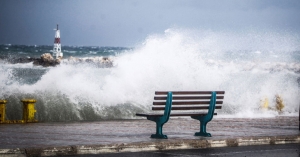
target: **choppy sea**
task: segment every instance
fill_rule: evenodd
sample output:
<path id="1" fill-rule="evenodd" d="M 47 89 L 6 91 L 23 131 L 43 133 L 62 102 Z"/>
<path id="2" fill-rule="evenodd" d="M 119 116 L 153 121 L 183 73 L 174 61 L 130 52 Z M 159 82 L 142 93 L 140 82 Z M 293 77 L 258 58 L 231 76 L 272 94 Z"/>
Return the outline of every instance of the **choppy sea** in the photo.
<path id="1" fill-rule="evenodd" d="M 168 29 L 164 33 L 150 35 L 144 40 L 132 47 L 64 46 L 62 38 L 62 50 L 64 57 L 63 61 L 59 66 L 49 67 L 35 66 L 31 63 L 12 63 L 8 61 L 17 58 L 38 58 L 44 53 L 51 53 L 53 45 L 14 45 L 8 44 L 0 45 L 0 99 L 8 99 L 6 119 L 14 120 L 22 118 L 22 105 L 20 101 L 23 98 L 33 98 L 37 100 L 36 107 L 36 116 L 39 121 L 69 121 L 115 119 L 122 119 L 135 118 L 135 112 L 150 111 L 155 90 L 225 90 L 226 92 L 222 110 L 218 112 L 218 117 L 249 118 L 283 116 L 298 116 L 300 100 L 300 37 L 292 33 L 286 32 L 279 33 L 275 32 L 221 32 L 193 30 Z M 110 57 L 113 61 L 113 68 L 100 68 L 91 63 L 70 64 L 68 60 L 70 56 L 80 58 Z M 275 94 L 281 97 L 285 106 L 282 112 L 271 110 L 260 110 L 262 101 L 268 99 L 270 109 L 276 106 Z"/>

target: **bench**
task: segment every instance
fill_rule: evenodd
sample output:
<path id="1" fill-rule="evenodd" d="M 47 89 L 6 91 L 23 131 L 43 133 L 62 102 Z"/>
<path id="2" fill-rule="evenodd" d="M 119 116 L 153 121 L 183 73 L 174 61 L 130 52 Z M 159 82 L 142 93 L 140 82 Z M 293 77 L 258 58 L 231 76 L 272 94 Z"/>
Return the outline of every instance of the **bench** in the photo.
<path id="1" fill-rule="evenodd" d="M 159 111 L 161 112 L 141 113 L 136 113 L 136 116 L 140 116 L 145 117 L 150 120 L 156 123 L 156 134 L 152 134 L 150 138 L 158 138 L 167 139 L 167 135 L 162 134 L 162 128 L 164 124 L 168 121 L 170 116 L 178 117 L 181 116 L 189 116 L 192 118 L 200 121 L 200 132 L 196 132 L 195 136 L 211 137 L 211 134 L 206 132 L 206 126 L 208 122 L 212 120 L 213 116 L 218 114 L 214 112 L 216 108 L 217 109 L 221 109 L 222 107 L 225 91 L 173 91 L 169 92 L 165 91 L 156 91 L 155 93 L 154 100 L 152 108 L 153 111 Z"/>

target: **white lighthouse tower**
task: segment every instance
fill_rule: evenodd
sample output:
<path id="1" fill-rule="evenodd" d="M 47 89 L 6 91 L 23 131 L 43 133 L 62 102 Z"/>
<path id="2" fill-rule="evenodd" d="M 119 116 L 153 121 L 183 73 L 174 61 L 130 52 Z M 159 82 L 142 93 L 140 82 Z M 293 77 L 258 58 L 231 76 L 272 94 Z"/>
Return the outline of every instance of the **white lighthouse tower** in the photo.
<path id="1" fill-rule="evenodd" d="M 58 25 L 57 23 L 57 28 L 53 30 L 55 30 L 55 37 L 54 44 L 53 53 L 53 57 L 54 55 L 57 60 L 57 58 L 61 58 L 63 57 L 63 53 L 61 51 L 60 35 L 60 30 L 58 29 Z"/>

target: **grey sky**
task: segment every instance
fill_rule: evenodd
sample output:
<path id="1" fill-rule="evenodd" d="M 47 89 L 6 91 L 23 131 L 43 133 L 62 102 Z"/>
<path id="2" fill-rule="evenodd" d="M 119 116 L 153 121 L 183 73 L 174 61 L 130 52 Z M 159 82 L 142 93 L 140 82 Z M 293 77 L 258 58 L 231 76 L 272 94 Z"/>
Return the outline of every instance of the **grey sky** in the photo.
<path id="1" fill-rule="evenodd" d="M 133 46 L 137 43 L 142 41 L 149 35 L 156 33 L 163 33 L 166 29 L 174 27 L 188 29 L 207 29 L 215 31 L 241 31 L 249 29 L 279 31 L 287 31 L 298 34 L 300 33 L 300 0 L 191 0 L 87 0 L 65 0 L 61 1 L 57 0 L 0 0 L 0 44 L 50 45 L 53 44 L 54 33 L 53 29 L 59 24 L 61 32 L 61 37 L 62 45 L 95 46 Z"/>

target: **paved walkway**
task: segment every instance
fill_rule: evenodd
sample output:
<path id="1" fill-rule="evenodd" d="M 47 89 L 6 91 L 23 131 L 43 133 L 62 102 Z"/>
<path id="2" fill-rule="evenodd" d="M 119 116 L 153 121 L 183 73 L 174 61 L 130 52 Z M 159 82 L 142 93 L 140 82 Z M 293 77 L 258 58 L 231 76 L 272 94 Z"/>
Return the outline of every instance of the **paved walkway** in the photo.
<path id="1" fill-rule="evenodd" d="M 194 136 L 195 132 L 199 131 L 199 122 L 190 118 L 172 118 L 163 126 L 163 133 L 167 135 L 169 139 L 153 139 L 149 138 L 151 134 L 155 133 L 155 123 L 144 119 L 138 120 L 117 120 L 93 122 L 59 123 L 43 123 L 21 124 L 0 124 L 0 155 L 26 156 L 35 155 L 42 156 L 72 154 L 88 154 L 142 151 L 181 149 L 189 149 L 215 147 L 251 145 L 268 144 L 300 143 L 299 117 L 282 117 L 270 118 L 248 119 L 221 118 L 215 117 L 207 126 L 207 132 L 211 133 L 213 137 L 198 137 Z"/>

